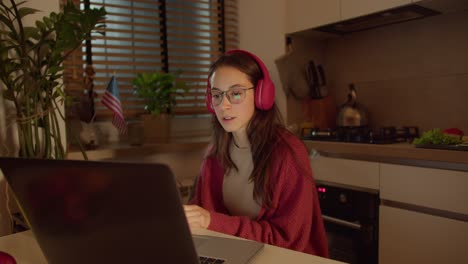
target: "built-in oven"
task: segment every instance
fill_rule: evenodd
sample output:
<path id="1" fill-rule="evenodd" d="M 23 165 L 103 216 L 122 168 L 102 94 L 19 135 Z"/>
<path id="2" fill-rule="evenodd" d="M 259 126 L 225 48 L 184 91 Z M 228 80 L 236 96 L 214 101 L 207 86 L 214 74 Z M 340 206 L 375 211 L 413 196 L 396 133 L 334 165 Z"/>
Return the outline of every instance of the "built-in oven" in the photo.
<path id="1" fill-rule="evenodd" d="M 351 189 L 346 187 L 320 183 L 321 182 L 317 182 L 317 189 L 328 241 L 330 258 L 348 263 L 373 264 L 378 263 L 378 224 L 379 196 L 377 191 L 373 192 L 368 190 Z"/>

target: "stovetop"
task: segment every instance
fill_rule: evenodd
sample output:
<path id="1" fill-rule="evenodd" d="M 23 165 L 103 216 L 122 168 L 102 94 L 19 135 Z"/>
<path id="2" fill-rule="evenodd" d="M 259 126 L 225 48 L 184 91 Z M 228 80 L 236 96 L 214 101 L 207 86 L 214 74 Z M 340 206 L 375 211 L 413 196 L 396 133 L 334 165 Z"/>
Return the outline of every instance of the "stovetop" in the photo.
<path id="1" fill-rule="evenodd" d="M 359 127 L 339 127 L 335 129 L 302 128 L 302 140 L 317 140 L 322 141 L 345 142 L 357 143 L 378 144 L 388 144 L 406 142 L 411 142 L 414 138 L 419 137 L 419 131 L 418 127 L 412 126 L 397 127 L 393 126 L 382 127 L 377 130 L 374 130 L 367 126 L 363 126 Z"/>

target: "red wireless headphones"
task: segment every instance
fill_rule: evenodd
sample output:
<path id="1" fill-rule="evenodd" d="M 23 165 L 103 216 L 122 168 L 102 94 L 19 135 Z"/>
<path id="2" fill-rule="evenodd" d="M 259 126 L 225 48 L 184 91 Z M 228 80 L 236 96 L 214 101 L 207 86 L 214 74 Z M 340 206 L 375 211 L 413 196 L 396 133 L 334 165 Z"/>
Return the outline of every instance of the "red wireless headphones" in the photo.
<path id="1" fill-rule="evenodd" d="M 275 94 L 275 89 L 274 84 L 270 78 L 268 71 L 266 67 L 262 61 L 255 55 L 249 52 L 242 50 L 231 50 L 225 53 L 227 54 L 238 53 L 243 53 L 248 55 L 256 61 L 262 72 L 263 78 L 259 80 L 255 88 L 255 105 L 257 109 L 264 110 L 268 110 L 272 108 L 274 102 Z M 210 113 L 215 113 L 212 105 L 211 90 L 210 77 L 208 77 L 206 95 L 206 105 Z"/>

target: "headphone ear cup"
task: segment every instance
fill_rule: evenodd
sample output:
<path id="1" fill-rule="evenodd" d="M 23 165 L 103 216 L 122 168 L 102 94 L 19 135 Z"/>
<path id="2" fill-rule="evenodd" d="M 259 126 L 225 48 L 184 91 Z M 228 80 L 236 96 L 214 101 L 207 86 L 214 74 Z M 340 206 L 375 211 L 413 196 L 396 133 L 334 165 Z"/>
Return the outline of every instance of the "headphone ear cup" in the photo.
<path id="1" fill-rule="evenodd" d="M 255 105 L 258 109 L 263 110 L 269 110 L 273 106 L 275 95 L 275 89 L 273 84 L 268 80 L 262 79 L 258 81 L 255 92 Z"/>
<path id="2" fill-rule="evenodd" d="M 212 105 L 212 102 L 211 95 L 209 92 L 206 96 L 205 100 L 208 111 L 213 114 L 215 113 L 214 109 Z"/>
<path id="3" fill-rule="evenodd" d="M 213 114 L 215 113 L 214 109 L 212 105 L 211 85 L 210 82 L 209 78 L 208 77 L 207 86 L 205 100 L 206 106 L 209 112 Z"/>
<path id="4" fill-rule="evenodd" d="M 255 99 L 254 97 L 255 105 L 256 107 L 262 110 L 264 110 L 262 106 L 262 93 L 264 92 L 263 83 L 264 85 L 263 79 L 260 79 L 258 82 L 256 87 L 255 88 Z"/>
<path id="5" fill-rule="evenodd" d="M 259 95 L 259 108 L 263 110 L 268 110 L 272 108 L 274 103 L 275 97 L 275 88 L 273 82 L 269 79 L 264 79 L 263 81 L 262 79 L 262 84 L 261 91 Z"/>

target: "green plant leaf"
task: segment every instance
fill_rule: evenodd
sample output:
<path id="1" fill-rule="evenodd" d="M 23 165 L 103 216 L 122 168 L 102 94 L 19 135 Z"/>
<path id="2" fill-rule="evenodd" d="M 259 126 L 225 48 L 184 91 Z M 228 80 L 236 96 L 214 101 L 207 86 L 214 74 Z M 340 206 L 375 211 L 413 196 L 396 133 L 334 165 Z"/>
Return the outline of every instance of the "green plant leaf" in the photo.
<path id="1" fill-rule="evenodd" d="M 51 17 L 43 17 L 43 21 L 47 28 L 51 28 L 53 27 L 53 23 L 51 19 L 49 18 Z"/>
<path id="2" fill-rule="evenodd" d="M 39 11 L 39 10 L 27 7 L 22 7 L 18 9 L 18 12 L 21 19 L 26 16 L 32 14 L 33 14 Z"/>
<path id="3" fill-rule="evenodd" d="M 55 74 L 65 69 L 63 68 L 65 67 L 58 65 L 54 65 L 50 67 L 49 70 L 50 73 Z"/>
<path id="4" fill-rule="evenodd" d="M 38 21 L 35 22 L 37 28 L 42 32 L 46 30 L 46 26 L 44 22 L 38 20 Z"/>
<path id="5" fill-rule="evenodd" d="M 146 72 L 137 74 L 135 78 L 131 81 L 134 87 L 134 93 L 145 100 L 146 104 L 145 109 L 149 114 L 171 113 L 173 108 L 176 104 L 176 100 L 175 96 L 178 95 L 183 96 L 183 93 L 178 92 L 181 90 L 185 92 L 187 88 L 184 82 L 177 80 L 177 78 L 181 71 L 175 73 L 153 72 Z"/>
<path id="6" fill-rule="evenodd" d="M 15 4 L 17 5 L 15 6 L 20 7 L 22 5 L 27 3 L 27 1 L 22 1 Z"/>
<path id="7" fill-rule="evenodd" d="M 11 6 L 7 6 L 4 1 L 0 1 L 0 60 L 0 80 L 5 86 L 4 97 L 9 100 L 15 100 L 17 107 L 16 112 L 18 117 L 29 117 L 37 115 L 37 111 L 41 111 L 55 108 L 55 100 L 60 101 L 67 100 L 63 91 L 63 69 L 62 62 L 72 50 L 76 49 L 91 32 L 104 26 L 100 24 L 106 13 L 104 8 L 82 11 L 71 2 L 66 3 L 63 12 L 51 13 L 35 23 L 34 26 L 29 27 L 20 22 L 38 10 L 22 6 L 26 1 L 18 3 L 12 2 Z M 47 151 L 46 157 L 54 156 L 58 158 L 63 157 L 64 151 L 60 141 L 61 132 L 57 124 L 56 111 L 51 111 L 38 120 L 34 118 L 30 121 L 26 121 L 19 126 L 20 156 L 37 157 L 37 136 L 34 136 L 34 131 L 37 131 L 37 121 L 45 130 L 44 138 Z M 55 147 L 50 146 L 54 141 Z"/>
<path id="8" fill-rule="evenodd" d="M 2 24 L 6 27 L 11 31 L 14 31 L 15 29 L 13 24 L 7 17 L 2 14 L 0 14 L 0 23 Z M 8 31 L 2 31 L 1 34 L 4 34 Z"/>
<path id="9" fill-rule="evenodd" d="M 25 27 L 23 28 L 24 34 L 24 38 L 27 39 L 31 38 L 36 39 L 39 37 L 39 32 L 40 32 L 38 28 L 34 27 Z"/>

